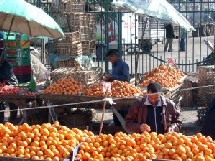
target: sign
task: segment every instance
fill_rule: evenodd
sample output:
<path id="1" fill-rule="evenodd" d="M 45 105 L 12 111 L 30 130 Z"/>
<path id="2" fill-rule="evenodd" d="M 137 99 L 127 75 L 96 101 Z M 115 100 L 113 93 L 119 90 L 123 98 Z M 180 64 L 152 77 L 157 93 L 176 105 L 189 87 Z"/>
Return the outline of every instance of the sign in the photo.
<path id="1" fill-rule="evenodd" d="M 103 92 L 111 92 L 111 82 L 103 82 Z"/>
<path id="2" fill-rule="evenodd" d="M 168 58 L 167 60 L 167 64 L 170 66 L 174 66 L 176 64 L 175 59 L 171 58 Z"/>

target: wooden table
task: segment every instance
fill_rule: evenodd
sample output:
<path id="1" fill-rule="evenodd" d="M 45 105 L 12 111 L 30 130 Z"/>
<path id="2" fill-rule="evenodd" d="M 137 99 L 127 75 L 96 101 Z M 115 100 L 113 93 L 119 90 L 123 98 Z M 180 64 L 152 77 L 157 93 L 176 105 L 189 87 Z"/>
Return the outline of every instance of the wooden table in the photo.
<path id="1" fill-rule="evenodd" d="M 72 106 L 75 108 L 95 109 L 99 109 L 102 110 L 104 102 L 104 97 L 98 97 L 90 96 L 78 95 L 74 96 L 66 95 L 56 95 L 44 94 L 39 95 L 40 99 L 47 101 L 47 105 L 49 106 L 50 104 L 49 113 L 49 120 L 50 122 L 57 121 L 58 119 L 57 115 L 52 105 Z M 116 116 L 120 122 L 124 130 L 127 131 L 125 128 L 125 121 L 124 119 L 118 111 L 119 110 L 128 110 L 128 107 L 138 99 L 139 98 L 134 97 L 131 97 L 127 98 L 112 98 L 114 103 L 117 103 L 113 105 L 109 105 L 111 104 L 107 103 L 106 109 L 111 109 L 112 111 Z"/>
<path id="2" fill-rule="evenodd" d="M 13 103 L 18 107 L 19 107 L 22 112 L 22 116 L 23 116 L 19 123 L 17 124 L 23 124 L 21 123 L 27 122 L 27 111 L 23 109 L 26 109 L 28 107 L 28 103 L 29 103 L 36 100 L 37 98 L 37 96 L 33 96 L 21 95 L 0 95 L 0 102 L 9 102 Z"/>

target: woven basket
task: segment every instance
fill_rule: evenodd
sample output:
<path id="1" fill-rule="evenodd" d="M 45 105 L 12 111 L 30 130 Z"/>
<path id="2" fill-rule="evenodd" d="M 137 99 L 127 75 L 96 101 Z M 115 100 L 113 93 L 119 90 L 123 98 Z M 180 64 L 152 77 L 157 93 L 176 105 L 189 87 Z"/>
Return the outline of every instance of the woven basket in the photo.
<path id="1" fill-rule="evenodd" d="M 214 66 L 200 66 L 199 68 L 198 66 L 199 82 L 199 86 L 201 86 L 214 85 L 215 83 L 215 70 Z M 200 88 L 198 93 L 199 101 L 198 99 L 198 104 L 199 106 L 203 106 L 207 107 L 210 102 L 208 99 L 208 94 L 211 93 L 215 92 L 215 87 L 208 87 L 206 88 Z"/>
<path id="2" fill-rule="evenodd" d="M 62 41 L 66 42 L 69 42 L 73 44 L 81 43 L 80 42 L 80 32 L 76 31 L 77 32 L 64 33 L 65 37 L 66 38 Z"/>
<path id="3" fill-rule="evenodd" d="M 69 56 L 74 55 L 78 55 L 82 53 L 82 48 L 81 44 L 64 43 L 56 43 L 56 50 L 57 54 L 62 55 L 71 55 Z"/>
<path id="4" fill-rule="evenodd" d="M 76 67 L 77 65 L 77 61 L 76 63 L 75 59 L 71 59 L 71 60 L 62 61 L 58 61 L 58 67 Z"/>
<path id="5" fill-rule="evenodd" d="M 66 7 L 66 11 L 70 13 L 75 12 L 84 12 L 85 10 L 85 1 L 76 1 L 72 0 L 68 2 L 67 1 Z"/>
<path id="6" fill-rule="evenodd" d="M 88 41 L 81 41 L 82 47 L 83 54 L 84 53 L 89 53 L 90 51 L 90 42 Z"/>

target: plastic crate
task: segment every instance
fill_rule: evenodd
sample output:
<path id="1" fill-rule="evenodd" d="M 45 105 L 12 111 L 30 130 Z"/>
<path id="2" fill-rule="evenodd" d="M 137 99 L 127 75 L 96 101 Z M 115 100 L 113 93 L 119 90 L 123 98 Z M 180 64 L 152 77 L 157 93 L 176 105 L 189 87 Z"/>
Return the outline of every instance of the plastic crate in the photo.
<path id="1" fill-rule="evenodd" d="M 24 58 L 30 58 L 30 49 L 29 48 L 27 49 L 19 49 L 19 55 L 16 53 L 18 53 L 17 50 L 13 50 L 11 49 L 12 50 L 7 50 L 6 53 L 6 57 L 11 58 L 15 58 L 19 57 Z"/>
<path id="2" fill-rule="evenodd" d="M 15 66 L 13 67 L 13 71 L 15 75 L 31 75 L 31 66 L 29 65 L 25 66 Z"/>

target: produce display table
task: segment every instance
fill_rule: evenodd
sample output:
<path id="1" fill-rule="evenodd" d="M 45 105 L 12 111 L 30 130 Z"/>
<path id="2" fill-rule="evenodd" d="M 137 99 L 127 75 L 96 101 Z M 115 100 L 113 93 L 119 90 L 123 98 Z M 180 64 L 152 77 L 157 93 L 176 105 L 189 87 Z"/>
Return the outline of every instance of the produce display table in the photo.
<path id="1" fill-rule="evenodd" d="M 89 104 L 94 103 L 103 103 L 104 97 L 98 97 L 90 96 L 78 95 L 74 96 L 66 95 L 54 95 L 46 94 L 42 94 L 38 96 L 40 97 L 40 99 L 48 101 L 55 105 L 61 104 L 78 103 L 83 103 L 82 109 L 83 108 L 87 108 L 87 101 Z M 126 98 L 112 98 L 115 104 L 116 103 L 118 105 L 127 105 L 131 104 L 137 100 L 137 98 L 135 97 L 130 97 Z M 94 107 L 100 109 L 102 109 L 99 107 Z"/>
<path id="2" fill-rule="evenodd" d="M 26 110 L 25 110 L 28 106 L 29 103 L 35 101 L 37 101 L 38 97 L 37 96 L 21 95 L 1 95 L 0 97 L 0 101 L 5 102 L 9 102 L 13 103 L 17 106 L 19 107 L 22 112 L 22 118 L 18 124 L 21 124 L 28 121 L 27 120 L 28 115 Z"/>

